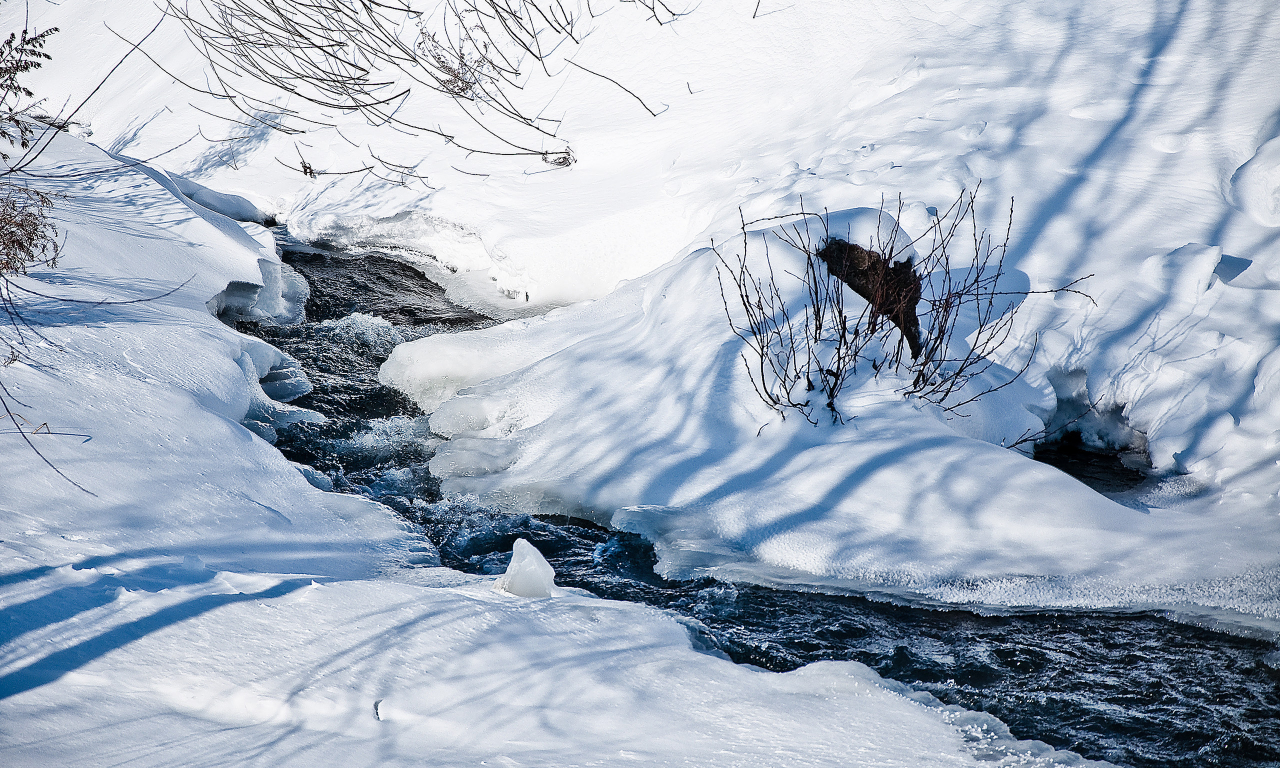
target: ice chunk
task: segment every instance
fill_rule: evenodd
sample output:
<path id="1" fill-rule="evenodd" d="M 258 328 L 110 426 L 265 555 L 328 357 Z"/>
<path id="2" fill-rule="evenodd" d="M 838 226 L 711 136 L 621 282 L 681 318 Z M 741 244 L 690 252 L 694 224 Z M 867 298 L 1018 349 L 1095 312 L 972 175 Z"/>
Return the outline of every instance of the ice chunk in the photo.
<path id="1" fill-rule="evenodd" d="M 359 312 L 355 312 L 338 320 L 324 320 L 318 327 L 335 340 L 340 340 L 352 345 L 360 345 L 374 355 L 388 356 L 396 346 L 405 342 L 403 337 L 390 322 L 382 318 Z"/>
<path id="2" fill-rule="evenodd" d="M 524 597 L 551 597 L 554 586 L 554 570 L 537 549 L 525 539 L 518 539 L 514 542 L 511 561 L 505 573 L 496 582 L 493 589 Z"/>
<path id="3" fill-rule="evenodd" d="M 244 281 L 232 280 L 227 285 L 225 289 L 214 296 L 205 304 L 210 313 L 226 324 L 233 325 L 236 321 L 250 318 L 253 307 L 257 304 L 263 286 Z"/>
<path id="4" fill-rule="evenodd" d="M 278 439 L 278 435 L 274 427 L 265 422 L 254 419 L 246 418 L 239 423 L 259 437 L 269 443 L 274 445 Z"/>
<path id="5" fill-rule="evenodd" d="M 510 468 L 519 458 L 518 446 L 510 441 L 498 438 L 456 437 L 441 445 L 430 462 L 430 471 L 438 477 L 470 477 L 494 474 Z"/>
<path id="6" fill-rule="evenodd" d="M 295 462 L 291 462 L 293 465 L 313 487 L 326 491 L 333 491 L 333 483 L 331 478 L 324 473 L 308 465 Z"/>
<path id="7" fill-rule="evenodd" d="M 288 265 L 281 262 L 274 254 L 271 258 L 259 258 L 258 264 L 263 286 L 248 314 L 253 319 L 261 320 L 269 318 L 280 324 L 288 325 L 303 322 L 305 318 L 305 306 L 311 291 L 305 278 Z M 243 227 L 253 227 L 266 235 L 266 243 L 271 244 L 271 232 L 252 224 L 244 224 Z"/>
<path id="8" fill-rule="evenodd" d="M 287 358 L 277 364 L 272 366 L 265 375 L 260 378 L 259 382 L 266 396 L 280 402 L 288 402 L 311 392 L 313 387 L 300 365 L 294 360 Z"/>

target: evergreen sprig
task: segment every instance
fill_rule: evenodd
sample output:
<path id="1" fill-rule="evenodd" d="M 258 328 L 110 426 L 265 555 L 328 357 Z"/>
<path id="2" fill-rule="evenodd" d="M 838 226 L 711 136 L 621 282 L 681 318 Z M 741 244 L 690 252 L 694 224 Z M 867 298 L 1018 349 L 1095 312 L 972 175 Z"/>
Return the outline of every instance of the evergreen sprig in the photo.
<path id="1" fill-rule="evenodd" d="M 18 145 L 24 150 L 29 148 L 34 129 L 28 117 L 29 112 L 40 102 L 21 104 L 26 99 L 33 98 L 34 93 L 20 82 L 19 78 L 40 67 L 51 58 L 43 49 L 46 42 L 59 29 L 55 27 L 38 32 L 23 29 L 20 33 L 12 32 L 0 45 L 0 139 L 7 140 L 10 146 Z M 9 156 L 0 150 L 0 159 L 8 160 Z"/>

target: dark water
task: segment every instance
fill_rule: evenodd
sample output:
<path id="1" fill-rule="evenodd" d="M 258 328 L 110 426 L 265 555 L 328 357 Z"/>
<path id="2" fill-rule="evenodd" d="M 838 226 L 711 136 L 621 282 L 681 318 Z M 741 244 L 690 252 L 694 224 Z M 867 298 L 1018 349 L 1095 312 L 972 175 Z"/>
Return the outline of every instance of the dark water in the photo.
<path id="1" fill-rule="evenodd" d="M 1034 457 L 1037 461 L 1051 465 L 1073 476 L 1100 493 L 1122 493 L 1134 490 L 1147 483 L 1150 479 L 1148 473 L 1136 467 L 1146 461 L 1145 457 L 1131 457 L 1112 452 L 1095 450 L 1085 446 L 1078 433 L 1068 432 L 1059 439 L 1051 443 L 1035 446 Z M 1131 459 L 1127 464 L 1125 458 Z"/>
<path id="2" fill-rule="evenodd" d="M 377 498 L 424 527 L 446 566 L 472 573 L 501 573 L 516 537 L 531 540 L 555 568 L 559 585 L 586 589 L 603 597 L 641 602 L 675 611 L 691 619 L 701 644 L 741 662 L 783 672 L 822 659 L 861 661 L 887 677 L 930 692 L 941 701 L 995 714 L 1020 738 L 1037 739 L 1094 759 L 1141 767 L 1235 766 L 1280 768 L 1280 671 L 1262 661 L 1275 645 L 1178 624 L 1155 614 L 1062 612 L 999 616 L 898 606 L 861 597 L 786 591 L 710 580 L 671 582 L 654 575 L 654 550 L 639 537 L 568 518 L 505 514 L 463 502 L 441 502 L 438 484 L 427 469 L 434 442 L 426 419 L 410 401 L 376 382 L 377 369 L 398 340 L 488 324 L 487 320 L 447 303 L 442 291 L 413 270 L 378 252 L 357 255 L 300 246 L 283 238 L 287 260 L 308 278 L 313 292 L 306 325 L 292 328 L 242 327 L 295 355 L 316 385 L 316 392 L 294 402 L 330 415 L 328 424 L 297 424 L 280 430 L 279 448 L 288 457 L 326 472 L 337 489 Z M 1144 480 L 1109 457 L 1077 456 L 1070 445 L 1041 457 L 1103 490 L 1128 490 Z M 343 321 L 352 312 L 381 316 L 396 325 Z"/>

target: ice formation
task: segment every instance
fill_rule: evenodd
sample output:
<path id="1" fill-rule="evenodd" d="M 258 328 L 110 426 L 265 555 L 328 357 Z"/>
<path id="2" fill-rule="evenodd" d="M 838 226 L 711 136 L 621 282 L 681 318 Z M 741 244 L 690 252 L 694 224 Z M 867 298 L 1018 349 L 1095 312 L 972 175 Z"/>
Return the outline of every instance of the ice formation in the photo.
<path id="1" fill-rule="evenodd" d="M 533 598 L 549 597 L 553 595 L 555 571 L 533 544 L 523 539 L 516 539 L 513 545 L 511 561 L 505 573 L 496 580 L 494 588 L 517 596 Z"/>

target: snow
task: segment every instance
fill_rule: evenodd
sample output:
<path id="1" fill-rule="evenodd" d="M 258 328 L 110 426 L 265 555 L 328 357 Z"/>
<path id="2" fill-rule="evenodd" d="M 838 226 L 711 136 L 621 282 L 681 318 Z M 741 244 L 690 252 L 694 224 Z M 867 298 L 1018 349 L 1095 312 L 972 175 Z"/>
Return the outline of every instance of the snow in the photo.
<path id="1" fill-rule="evenodd" d="M 713 254 L 703 251 L 589 305 L 567 309 L 523 330 L 533 348 L 586 327 L 594 332 L 531 365 L 464 390 L 433 412 L 432 431 L 452 439 L 438 448 L 430 466 L 450 493 L 475 493 L 492 503 L 527 512 L 572 512 L 642 534 L 658 545 L 660 572 L 671 578 L 711 573 L 726 578 L 879 590 L 966 603 L 1098 607 L 1200 606 L 1205 613 L 1228 609 L 1275 630 L 1275 554 L 1280 535 L 1273 511 L 1223 503 L 1200 484 L 1173 477 L 1142 502 L 1120 505 L 1051 468 L 999 446 L 1043 425 L 1023 404 L 1054 410 L 1054 398 L 1025 383 L 983 398 L 960 419 L 894 393 L 903 380 L 865 371 L 837 405 L 850 417 L 846 424 L 813 426 L 797 417 L 782 420 L 755 397 L 739 357 L 743 346 L 726 331 Z M 504 349 L 512 329 L 498 326 L 464 335 L 423 339 L 400 346 L 382 374 L 409 393 L 424 391 L 422 382 L 456 379 L 450 348 Z M 1203 281 L 1171 294 L 1197 301 L 1218 261 L 1217 250 L 1185 249 L 1171 260 L 1180 263 L 1197 253 Z M 769 251 L 777 274 L 799 273 L 804 264 L 776 238 Z M 1155 429 L 1148 433 L 1154 459 L 1172 461 L 1178 444 Z M 1119 363 L 1143 359 L 1138 332 L 1128 346 L 1110 343 Z M 1134 333 L 1132 318 L 1116 312 L 1093 327 Z M 1059 397 L 1078 396 L 1084 377 L 1058 376 Z M 1186 408 L 1173 393 L 1162 402 L 1168 419 Z M 1089 423 L 1095 435 L 1116 434 L 1121 425 Z M 1169 336 L 1162 352 L 1174 360 L 1185 352 Z M 1152 363 L 1154 384 L 1173 367 Z"/>
<path id="2" fill-rule="evenodd" d="M 99 174 L 48 179 L 67 240 L 64 264 L 29 281 L 87 301 L 167 296 L 142 304 L 35 308 L 57 345 L 3 371 L 26 415 L 93 438 L 40 437 L 46 455 L 97 496 L 76 491 L 15 442 L 4 442 L 5 604 L 30 627 L 1 646 L 15 693 L 2 702 L 7 762 L 84 762 L 83 733 L 121 762 L 210 762 L 371 761 L 649 762 L 829 764 L 833 753 L 905 766 L 972 762 L 964 714 L 920 702 L 851 663 L 770 676 L 695 652 L 677 622 L 653 611 L 568 594 L 532 601 L 492 591 L 490 583 L 427 567 L 433 554 L 383 508 L 321 491 L 264 441 L 281 422 L 318 416 L 283 403 L 306 388 L 291 360 L 213 318 L 296 320 L 305 296 L 257 223 L 279 218 L 300 238 L 390 248 L 446 286 L 450 297 L 507 323 L 400 344 L 380 374 L 431 412 L 430 431 L 391 424 L 392 439 L 444 440 L 430 466 L 449 492 L 508 510 L 572 513 L 643 534 L 656 544 L 662 574 L 888 592 L 907 599 L 1002 607 L 1159 608 L 1213 626 L 1280 632 L 1280 303 L 1279 16 L 1265 4 L 971 0 L 766 3 L 699 3 L 667 26 L 646 21 L 636 4 L 609 5 L 512 94 L 529 113 L 555 119 L 576 160 L 570 168 L 466 152 L 483 134 L 445 100 L 408 103 L 404 115 L 460 134 L 458 145 L 370 126 L 360 116 L 315 114 L 334 125 L 297 137 L 213 117 L 227 106 L 184 85 L 210 82 L 175 22 L 166 20 L 81 112 L 75 130 L 108 154 L 62 138 L 49 163 Z M 1035 351 L 1021 380 L 954 415 L 895 393 L 901 378 L 860 373 L 839 402 L 845 424 L 782 420 L 755 397 L 721 304 L 716 253 L 743 243 L 740 222 L 824 210 L 842 231 L 884 206 L 912 236 L 981 180 L 979 222 L 998 232 L 1014 199 L 1008 275 L 1039 291 L 1080 279 L 1087 295 L 1028 295 L 988 382 L 1005 381 Z M 57 104 L 93 90 L 84 63 L 116 62 L 157 20 L 150 4 L 32 2 L 32 25 L 62 27 L 31 87 Z M 1086 402 L 1100 415 L 1076 421 L 1090 443 L 1146 447 L 1160 482 L 1110 499 L 1006 446 L 1044 425 L 1061 426 Z M 413 168 L 426 184 L 348 172 L 377 155 Z M 773 239 L 769 253 L 790 296 L 799 256 Z M 395 342 L 390 329 L 360 317 L 341 329 L 382 345 Z M 755 260 L 777 219 L 749 227 Z M 9 3 L 0 14 L 10 28 L 27 8 Z M 328 176 L 290 172 L 302 156 Z M 265 91 L 285 110 L 306 105 Z M 579 67 L 615 76 L 632 94 Z"/>
<path id="3" fill-rule="evenodd" d="M 101 576 L 83 571 L 46 576 L 42 585 L 64 603 L 91 602 L 95 635 L 76 627 L 43 627 L 44 645 L 20 647 L 32 665 L 7 675 L 1 730 L 6 765 L 91 765 L 105 761 L 143 765 L 570 765 L 781 765 L 875 764 L 892 766 L 1071 765 L 1083 762 L 1032 743 L 1010 741 L 992 717 L 917 703 L 918 695 L 882 681 L 857 663 L 823 663 L 784 675 L 762 672 L 691 651 L 684 627 L 651 609 L 571 596 L 539 601 L 499 594 L 471 583 L 434 587 L 385 581 L 322 583 L 307 579 L 188 572 L 164 593 L 149 591 L 132 576 Z M 13 690 L 70 658 L 83 665 L 45 686 L 21 693 Z M 971 754 L 990 745 L 998 760 L 980 762 Z M 110 645 L 141 633 L 122 649 Z"/>
<path id="4" fill-rule="evenodd" d="M 181 197 L 207 209 L 239 222 L 249 222 L 263 224 L 267 218 L 245 197 L 217 192 L 174 173 L 167 173 L 169 178 L 177 189 Z"/>
<path id="5" fill-rule="evenodd" d="M 1277 55 L 1275 14 L 1203 4 L 1079 4 L 941 3 L 919 8 L 811 4 L 771 14 L 767 25 L 717 13 L 724 30 L 709 31 L 692 15 L 676 23 L 700 34 L 681 54 L 706 91 L 653 122 L 690 120 L 679 141 L 652 140 L 680 159 L 653 169 L 684 204 L 681 214 L 650 214 L 655 228 L 690 227 L 672 263 L 622 285 L 604 298 L 534 320 L 400 346 L 381 375 L 433 411 L 432 430 L 450 439 L 431 463 L 447 490 L 513 509 L 569 511 L 643 533 L 658 543 L 662 572 L 863 589 L 992 606 L 1158 607 L 1279 630 L 1280 448 L 1275 407 L 1277 234 L 1274 221 L 1275 119 L 1280 99 L 1262 60 Z M 954 416 L 899 398 L 890 379 L 861 383 L 844 398 L 845 426 L 780 423 L 755 398 L 723 315 L 710 243 L 733 244 L 741 220 L 815 210 L 839 217 L 904 195 L 901 225 L 911 236 L 924 235 L 930 215 L 982 180 L 981 224 L 999 233 L 1010 197 L 1015 199 L 1008 264 L 1035 291 L 1082 279 L 1082 295 L 1031 295 L 1023 302 L 1014 339 L 1000 352 L 1005 376 L 1036 350 L 1023 380 Z M 1112 500 L 999 446 L 1072 422 L 1086 403 L 1096 414 L 1073 422 L 1090 444 L 1147 450 L 1161 483 Z M 777 242 L 770 252 L 777 274 L 799 269 Z M 716 99 L 716 116 L 694 129 L 693 114 Z M 710 65 L 728 50 L 750 52 L 721 70 Z M 861 32 L 855 53 L 827 36 Z M 626 228 L 615 227 L 615 248 L 635 241 Z M 573 263 L 573 252 L 548 248 L 545 254 Z M 694 211 L 709 212 L 706 224 L 689 225 Z"/>
<path id="6" fill-rule="evenodd" d="M 294 418 L 323 418 L 269 398 L 257 378 L 264 370 L 294 370 L 282 353 L 223 324 L 205 304 L 235 281 L 254 287 L 249 312 L 286 299 L 258 282 L 266 255 L 194 209 L 154 176 L 64 135 L 42 159 L 40 188 L 65 194 L 54 211 L 64 242 L 61 265 L 16 280 L 20 286 L 90 302 L 147 299 L 138 303 L 66 305 L 55 299 L 31 301 L 25 310 L 47 340 L 2 373 L 23 418 L 48 420 L 52 434 L 30 435 L 42 452 L 84 490 L 59 477 L 11 433 L 0 445 L 0 761 L 7 765 L 463 765 L 762 764 L 791 766 L 874 763 L 888 766 L 1079 765 L 1078 756 L 1012 738 L 997 719 L 952 707 L 882 679 L 858 663 L 824 663 L 782 675 L 738 665 L 694 647 L 690 630 L 669 613 L 552 587 L 554 573 L 532 546 L 519 541 L 505 578 L 467 576 L 441 567 L 433 545 L 388 509 L 359 497 L 328 493 L 251 431 Z M 397 418 L 362 439 L 381 444 L 427 437 L 420 419 Z M 334 324 L 371 342 L 385 343 L 388 329 L 370 317 Z"/>
<path id="7" fill-rule="evenodd" d="M 1267 227 L 1280 227 L 1280 138 L 1273 138 L 1258 148 L 1257 152 L 1233 174 L 1231 191 L 1234 203 L 1260 225 Z"/>
<path id="8" fill-rule="evenodd" d="M 1270 68 L 1280 21 L 1263 8 L 1184 3 L 941 2 L 924 5 L 811 1 L 752 10 L 701 5 L 668 25 L 653 24 L 619 5 L 585 21 L 583 44 L 564 48 L 512 98 L 558 120 L 577 161 L 562 171 L 540 161 L 475 155 L 431 137 L 398 135 L 341 114 L 301 139 L 214 120 L 223 105 L 158 74 L 146 57 L 134 55 L 77 118 L 113 153 L 155 158 L 178 193 L 178 180 L 242 197 L 302 237 L 391 248 L 447 286 L 451 297 L 509 322 L 493 329 L 402 344 L 381 374 L 433 413 L 432 430 L 450 439 L 432 463 L 448 489 L 514 508 L 566 509 L 655 535 L 670 575 L 710 568 L 758 579 L 882 588 L 1003 605 L 1164 606 L 1171 595 L 1194 594 L 1192 610 L 1238 612 L 1240 621 L 1275 628 L 1280 454 L 1274 410 L 1276 247 L 1274 211 L 1277 93 Z M 792 213 L 886 208 L 915 236 L 960 193 L 982 181 L 978 220 L 999 232 L 1011 197 L 1015 202 L 1007 267 L 1035 291 L 1077 280 L 1090 297 L 1031 295 L 999 362 L 1012 371 L 1036 348 L 1024 379 L 955 419 L 899 401 L 889 387 L 861 386 L 847 396 L 848 425 L 809 429 L 769 422 L 748 388 L 719 301 L 710 244 L 734 241 L 742 221 Z M 1077 421 L 1090 442 L 1144 444 L 1164 482 L 1116 502 L 999 448 L 1046 424 L 1060 426 L 1084 402 L 1104 417 Z M 202 67 L 169 19 L 143 48 L 179 81 L 203 82 Z M 311 178 L 285 169 L 304 155 L 316 168 L 338 172 L 368 161 L 369 152 L 415 166 L 428 186 L 349 174 Z M 32 23 L 91 29 L 107 19 L 104 7 L 36 3 Z M 85 92 L 75 59 L 56 50 L 33 84 L 59 94 Z M 73 38 L 76 48 L 108 62 L 128 51 L 118 36 L 85 34 Z M 463 116 L 425 98 L 404 106 L 476 139 Z M 141 15 L 110 27 L 135 41 L 155 22 Z M 617 77 L 640 99 L 565 62 Z"/>

